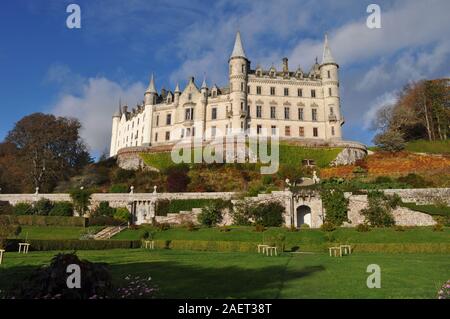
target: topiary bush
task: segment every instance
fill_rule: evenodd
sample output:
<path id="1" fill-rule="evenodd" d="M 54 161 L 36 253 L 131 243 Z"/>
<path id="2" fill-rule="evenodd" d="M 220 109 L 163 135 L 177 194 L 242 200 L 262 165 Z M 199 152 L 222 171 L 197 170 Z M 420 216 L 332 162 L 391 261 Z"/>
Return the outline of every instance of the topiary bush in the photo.
<path id="1" fill-rule="evenodd" d="M 74 212 L 73 204 L 70 202 L 55 202 L 51 211 L 49 212 L 49 216 L 66 216 L 68 217 L 73 216 Z"/>
<path id="2" fill-rule="evenodd" d="M 221 223 L 223 219 L 224 209 L 229 208 L 231 203 L 229 201 L 215 200 L 217 201 L 212 201 L 202 209 L 202 212 L 198 216 L 198 220 L 200 224 L 210 227 Z"/>

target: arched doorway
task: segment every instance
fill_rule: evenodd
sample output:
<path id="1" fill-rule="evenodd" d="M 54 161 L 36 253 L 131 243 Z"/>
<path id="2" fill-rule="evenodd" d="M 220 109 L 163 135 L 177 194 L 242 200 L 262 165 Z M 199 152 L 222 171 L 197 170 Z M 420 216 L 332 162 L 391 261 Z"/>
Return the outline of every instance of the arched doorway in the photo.
<path id="1" fill-rule="evenodd" d="M 311 228 L 311 209 L 310 207 L 305 205 L 298 206 L 296 211 L 297 217 L 297 225 L 295 226 L 299 227 L 303 224 L 306 224 L 310 226 Z"/>

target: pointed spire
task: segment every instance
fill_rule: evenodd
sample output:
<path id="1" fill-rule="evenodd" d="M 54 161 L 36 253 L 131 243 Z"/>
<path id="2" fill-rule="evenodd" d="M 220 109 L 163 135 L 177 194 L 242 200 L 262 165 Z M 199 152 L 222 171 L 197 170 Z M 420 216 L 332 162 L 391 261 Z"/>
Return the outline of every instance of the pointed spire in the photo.
<path id="1" fill-rule="evenodd" d="M 230 58 L 236 57 L 240 57 L 247 58 L 244 51 L 241 39 L 241 36 L 239 30 L 236 35 L 234 47 L 231 55 Z"/>
<path id="2" fill-rule="evenodd" d="M 146 93 L 153 93 L 157 94 L 156 87 L 155 89 L 154 77 L 153 73 L 152 73 L 149 85 L 147 89 Z"/>
<path id="3" fill-rule="evenodd" d="M 328 41 L 328 36 L 329 35 L 325 34 L 324 47 L 323 51 L 322 64 L 331 63 L 336 63 L 331 53 L 331 52 Z"/>
<path id="4" fill-rule="evenodd" d="M 202 84 L 201 89 L 208 89 L 206 82 L 206 76 L 205 74 Z"/>
<path id="5" fill-rule="evenodd" d="M 176 87 L 174 93 L 181 93 L 178 82 L 176 85 Z"/>

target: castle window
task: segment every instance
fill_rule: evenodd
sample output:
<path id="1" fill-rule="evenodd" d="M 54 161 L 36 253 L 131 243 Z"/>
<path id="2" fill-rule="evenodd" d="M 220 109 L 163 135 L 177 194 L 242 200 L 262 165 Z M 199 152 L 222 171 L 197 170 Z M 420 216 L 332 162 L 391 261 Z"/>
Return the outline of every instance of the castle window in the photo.
<path id="1" fill-rule="evenodd" d="M 270 87 L 270 95 L 275 95 L 275 87 Z"/>
<path id="2" fill-rule="evenodd" d="M 189 108 L 185 109 L 185 120 L 193 120 L 193 110 L 192 108 Z"/>
<path id="3" fill-rule="evenodd" d="M 256 89 L 256 93 L 257 95 L 261 95 L 261 86 L 257 86 Z"/>
<path id="4" fill-rule="evenodd" d="M 331 128 L 331 133 L 333 137 L 335 134 L 335 129 L 333 125 Z"/>
<path id="5" fill-rule="evenodd" d="M 138 139 L 139 132 L 137 130 L 136 132 L 135 139 Z"/>
<path id="6" fill-rule="evenodd" d="M 242 73 L 245 73 L 245 64 L 242 64 L 241 67 Z"/>
<path id="7" fill-rule="evenodd" d="M 192 95 L 190 92 L 188 95 L 188 100 L 192 100 Z"/>
<path id="8" fill-rule="evenodd" d="M 260 135 L 262 130 L 262 126 L 261 125 L 257 125 L 257 134 Z"/>
<path id="9" fill-rule="evenodd" d="M 190 137 L 191 133 L 191 128 L 187 128 L 186 131 L 186 136 L 189 137 Z"/>
<path id="10" fill-rule="evenodd" d="M 211 119 L 213 120 L 217 119 L 217 108 L 213 107 L 215 108 L 212 108 Z"/>
<path id="11" fill-rule="evenodd" d="M 256 116 L 257 118 L 261 118 L 262 116 L 262 107 L 261 105 L 257 105 L 256 108 Z"/>
<path id="12" fill-rule="evenodd" d="M 291 135 L 290 132 L 290 126 L 285 126 L 285 136 L 290 136 Z"/>
<path id="13" fill-rule="evenodd" d="M 313 90 L 311 90 L 311 97 L 314 98 L 316 97 L 316 92 L 313 88 Z"/>
<path id="14" fill-rule="evenodd" d="M 195 127 L 192 127 L 192 136 L 195 136 Z"/>
<path id="15" fill-rule="evenodd" d="M 212 126 L 211 129 L 211 137 L 215 137 L 216 135 L 216 126 Z"/>
<path id="16" fill-rule="evenodd" d="M 304 113 L 303 108 L 299 108 L 298 111 L 298 120 L 303 120 L 304 118 Z"/>
<path id="17" fill-rule="evenodd" d="M 155 142 L 159 141 L 158 140 L 158 133 L 155 133 Z"/>
<path id="18" fill-rule="evenodd" d="M 329 69 L 327 72 L 328 78 L 331 78 L 331 75 Z"/>
<path id="19" fill-rule="evenodd" d="M 137 124 L 138 125 L 139 125 L 140 119 L 138 117 Z"/>
<path id="20" fill-rule="evenodd" d="M 276 126 L 273 126 L 272 124 L 271 129 L 271 133 L 272 135 L 276 135 Z"/>
<path id="21" fill-rule="evenodd" d="M 328 89 L 329 96 L 332 96 L 332 90 L 333 89 L 329 88 Z"/>
<path id="22" fill-rule="evenodd" d="M 312 109 L 312 121 L 317 121 L 317 109 L 313 108 L 315 109 Z"/>
<path id="23" fill-rule="evenodd" d="M 159 126 L 159 115 L 157 115 L 156 118 L 156 126 Z"/>
<path id="24" fill-rule="evenodd" d="M 276 108 L 273 106 L 272 105 L 270 109 L 271 119 L 276 119 Z"/>
<path id="25" fill-rule="evenodd" d="M 166 131 L 165 134 L 165 139 L 166 141 L 170 140 L 170 131 Z"/>
<path id="26" fill-rule="evenodd" d="M 298 97 L 302 97 L 303 95 L 303 93 L 302 89 L 298 89 Z"/>
<path id="27" fill-rule="evenodd" d="M 217 97 L 217 93 L 216 90 L 213 90 L 212 92 L 212 96 L 213 98 Z"/>
<path id="28" fill-rule="evenodd" d="M 318 137 L 318 129 L 319 128 L 315 127 L 313 129 L 313 135 L 314 137 Z"/>
<path id="29" fill-rule="evenodd" d="M 284 88 L 284 96 L 289 96 L 289 88 Z"/>
<path id="30" fill-rule="evenodd" d="M 288 120 L 290 116 L 289 107 L 285 107 L 284 110 L 284 116 L 286 120 Z"/>
<path id="31" fill-rule="evenodd" d="M 250 85 L 248 85 L 247 88 L 247 93 L 250 94 Z"/>
<path id="32" fill-rule="evenodd" d="M 184 138 L 184 130 L 182 127 L 181 132 L 180 138 Z"/>
<path id="33" fill-rule="evenodd" d="M 244 92 L 244 84 L 245 83 L 241 82 L 241 92 Z"/>
<path id="34" fill-rule="evenodd" d="M 304 137 L 304 127 L 299 127 L 299 135 L 300 137 Z"/>
<path id="35" fill-rule="evenodd" d="M 166 125 L 171 125 L 171 114 L 167 114 L 166 117 Z"/>
<path id="36" fill-rule="evenodd" d="M 334 112 L 334 108 L 332 107 L 329 108 L 330 114 L 332 114 L 333 116 Z"/>
<path id="37" fill-rule="evenodd" d="M 244 111 L 244 102 L 241 102 L 241 110 Z"/>

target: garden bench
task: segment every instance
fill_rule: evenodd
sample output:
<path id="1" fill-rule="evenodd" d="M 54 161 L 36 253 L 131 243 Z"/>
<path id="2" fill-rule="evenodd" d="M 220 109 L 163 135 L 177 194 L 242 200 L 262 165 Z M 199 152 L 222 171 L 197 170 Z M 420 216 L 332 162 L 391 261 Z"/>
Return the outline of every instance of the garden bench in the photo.
<path id="1" fill-rule="evenodd" d="M 146 249 L 149 248 L 153 250 L 154 248 L 154 241 L 152 241 L 146 240 L 148 241 L 144 241 L 144 246 Z"/>
<path id="2" fill-rule="evenodd" d="M 279 255 L 277 253 L 277 247 L 272 247 L 268 246 L 265 248 L 267 256 L 269 256 L 269 252 L 270 253 L 270 257 L 271 255 L 272 257 L 274 252 L 275 256 Z"/>
<path id="3" fill-rule="evenodd" d="M 330 256 L 335 256 L 336 258 L 339 254 L 340 257 L 342 257 L 342 251 L 341 247 L 329 247 L 329 252 Z"/>
<path id="4" fill-rule="evenodd" d="M 6 250 L 0 249 L 0 266 L 2 263 L 3 259 L 3 255 L 5 251 Z"/>
<path id="5" fill-rule="evenodd" d="M 344 255 L 346 254 L 350 254 L 352 253 L 351 248 L 351 246 L 349 245 L 340 245 L 340 247 Z"/>
<path id="6" fill-rule="evenodd" d="M 257 249 L 258 249 L 258 253 L 260 253 L 262 249 L 262 253 L 264 254 L 265 253 L 265 249 L 270 246 L 268 245 L 262 244 L 258 244 Z"/>
<path id="7" fill-rule="evenodd" d="M 24 254 L 28 254 L 30 244 L 28 243 L 19 243 L 19 251 L 18 251 L 19 253 L 23 252 Z"/>

